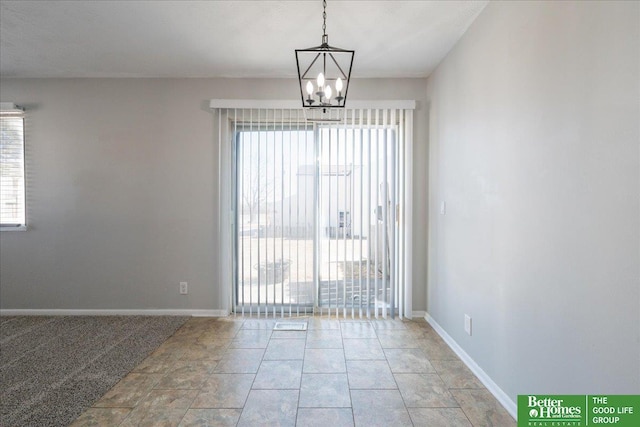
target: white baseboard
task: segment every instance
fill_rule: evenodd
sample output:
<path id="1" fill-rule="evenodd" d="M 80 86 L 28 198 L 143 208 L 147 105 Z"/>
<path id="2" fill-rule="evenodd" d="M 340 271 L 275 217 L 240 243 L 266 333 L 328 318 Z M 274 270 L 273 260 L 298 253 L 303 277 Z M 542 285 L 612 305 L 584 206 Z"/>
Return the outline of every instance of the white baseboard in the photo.
<path id="1" fill-rule="evenodd" d="M 182 316 L 205 317 L 223 317 L 228 315 L 228 311 L 223 309 L 209 310 L 175 309 L 0 309 L 0 316 L 100 316 L 129 315 L 156 316 Z"/>
<path id="2" fill-rule="evenodd" d="M 427 312 L 424 317 L 425 319 L 469 368 L 492 394 L 502 405 L 513 418 L 517 420 L 517 405 L 484 371 L 433 318 Z"/>

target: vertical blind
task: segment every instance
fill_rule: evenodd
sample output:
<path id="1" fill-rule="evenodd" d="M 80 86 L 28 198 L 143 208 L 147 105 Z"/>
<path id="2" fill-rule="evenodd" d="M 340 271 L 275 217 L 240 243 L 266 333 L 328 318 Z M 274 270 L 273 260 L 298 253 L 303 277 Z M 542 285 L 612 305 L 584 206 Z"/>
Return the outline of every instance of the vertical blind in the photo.
<path id="1" fill-rule="evenodd" d="M 25 194 L 24 128 L 24 117 L 23 112 L 12 104 L 3 103 L 0 107 L 0 227 L 21 227 L 26 225 Z"/>
<path id="2" fill-rule="evenodd" d="M 314 128 L 305 122 L 301 110 L 263 110 L 234 110 L 228 112 L 233 136 L 234 180 L 233 202 L 234 218 L 234 288 L 236 311 L 242 314 L 271 315 L 297 314 L 313 309 L 314 299 L 313 273 L 314 235 L 314 193 L 315 179 L 313 174 L 315 159 Z"/>
<path id="3" fill-rule="evenodd" d="M 402 234 L 398 220 L 400 215 L 399 193 L 402 189 L 400 157 L 402 145 L 397 142 L 403 136 L 399 123 L 403 122 L 404 110 L 351 110 L 343 121 L 321 124 L 318 131 L 320 158 L 318 163 L 320 196 L 318 202 L 320 232 L 318 238 L 320 267 L 318 279 L 319 290 L 318 309 L 340 316 L 394 316 L 403 306 L 396 303 L 402 299 L 404 288 L 400 279 L 400 250 Z"/>
<path id="4" fill-rule="evenodd" d="M 412 114 L 411 109 L 349 109 L 330 120 L 309 121 L 302 109 L 274 108 L 219 108 L 220 143 L 229 145 L 228 158 L 231 164 L 227 204 L 232 206 L 231 254 L 232 306 L 236 313 L 244 315 L 279 316 L 317 313 L 343 317 L 405 317 L 410 303 L 410 275 L 408 267 L 410 236 L 409 194 L 406 179 L 411 170 L 406 166 L 411 153 L 406 151 L 411 138 Z"/>

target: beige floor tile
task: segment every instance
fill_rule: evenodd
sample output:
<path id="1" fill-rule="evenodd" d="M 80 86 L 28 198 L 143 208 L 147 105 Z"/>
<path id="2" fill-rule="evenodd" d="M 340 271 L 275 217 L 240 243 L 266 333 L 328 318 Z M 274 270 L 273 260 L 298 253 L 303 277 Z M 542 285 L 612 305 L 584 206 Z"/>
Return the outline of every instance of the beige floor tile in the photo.
<path id="1" fill-rule="evenodd" d="M 336 329 L 309 329 L 307 332 L 307 338 L 337 338 L 342 339 L 342 333 L 339 327 Z"/>
<path id="2" fill-rule="evenodd" d="M 153 390 L 136 406 L 136 410 L 149 410 L 153 408 L 161 407 L 173 409 L 185 409 L 190 407 L 198 392 L 195 390 L 161 389 L 163 390 Z"/>
<path id="3" fill-rule="evenodd" d="M 398 388 L 388 364 L 386 361 L 347 361 L 347 370 L 350 389 L 396 389 Z"/>
<path id="4" fill-rule="evenodd" d="M 509 414 L 499 403 L 489 391 L 485 389 L 452 389 L 451 392 L 471 422 L 474 427 L 516 427 L 516 422 Z"/>
<path id="5" fill-rule="evenodd" d="M 201 388 L 203 384 L 211 373 L 212 373 L 218 362 L 217 361 L 202 360 L 198 361 L 177 361 L 163 378 L 156 384 L 155 388 L 162 389 L 197 389 Z"/>
<path id="6" fill-rule="evenodd" d="M 325 407 L 351 407 L 350 391 L 347 374 L 303 374 L 301 383 L 299 407 L 312 407 L 316 408 Z"/>
<path id="7" fill-rule="evenodd" d="M 213 338 L 203 335 L 196 342 L 196 344 L 201 344 L 205 345 L 209 348 L 214 349 L 228 349 L 230 344 L 232 340 L 231 338 Z"/>
<path id="8" fill-rule="evenodd" d="M 203 333 L 198 339 L 200 341 L 204 341 L 225 339 L 229 339 L 233 338 L 236 334 L 243 326 L 243 322 L 227 321 L 219 321 L 207 328 Z"/>
<path id="9" fill-rule="evenodd" d="M 340 327 L 333 329 L 307 329 L 307 338 L 338 338 L 342 339 L 342 333 Z M 339 321 L 338 324 L 339 325 Z"/>
<path id="10" fill-rule="evenodd" d="M 267 346 L 264 356 L 264 360 L 301 360 L 304 358 L 305 340 L 295 339 L 274 339 L 272 338 Z"/>
<path id="11" fill-rule="evenodd" d="M 403 399 L 407 407 L 459 407 L 458 403 L 451 394 L 444 383 L 437 374 L 396 374 L 394 375 Z"/>
<path id="12" fill-rule="evenodd" d="M 306 348 L 319 349 L 343 349 L 343 343 L 341 337 L 334 337 L 332 338 L 307 338 L 306 343 Z"/>
<path id="13" fill-rule="evenodd" d="M 423 349 L 419 348 L 408 348 L 404 349 L 385 349 L 384 351 L 386 358 L 393 373 L 436 373 L 435 369 L 429 361 Z"/>
<path id="14" fill-rule="evenodd" d="M 132 408 L 144 397 L 148 394 L 151 390 L 162 378 L 161 374 L 130 373 L 105 394 L 100 400 L 93 405 L 95 407 L 127 407 Z"/>
<path id="15" fill-rule="evenodd" d="M 185 325 L 175 332 L 171 337 L 175 339 L 183 339 L 196 340 L 205 330 L 200 328 L 192 327 L 188 327 Z"/>
<path id="16" fill-rule="evenodd" d="M 212 374 L 205 382 L 200 392 L 192 404 L 190 408 L 242 408 L 245 402 L 255 378 L 255 374 Z"/>
<path id="17" fill-rule="evenodd" d="M 306 348 L 315 348 L 338 349 L 344 348 L 340 329 L 314 329 L 307 332 Z"/>
<path id="18" fill-rule="evenodd" d="M 266 338 L 267 339 L 271 339 L 273 332 L 271 329 L 240 329 L 236 334 L 235 339 L 257 339 L 261 340 Z"/>
<path id="19" fill-rule="evenodd" d="M 220 323 L 228 323 L 236 325 L 242 326 L 246 319 L 239 315 L 239 314 L 237 315 L 231 315 L 224 317 L 217 317 L 216 320 Z"/>
<path id="20" fill-rule="evenodd" d="M 154 423 L 166 425 L 177 425 L 182 417 L 193 401 L 198 393 L 198 390 L 152 390 L 148 395 L 137 404 L 123 423 L 121 427 L 130 427 L 142 425 L 154 425 Z"/>
<path id="21" fill-rule="evenodd" d="M 150 356 L 153 357 L 159 357 L 161 356 L 179 358 L 182 354 L 194 341 L 189 339 L 176 339 L 171 337 L 159 346 Z"/>
<path id="22" fill-rule="evenodd" d="M 263 357 L 265 350 L 261 349 L 228 349 L 222 359 L 218 363 L 214 371 L 216 373 L 257 373 L 259 367 Z"/>
<path id="23" fill-rule="evenodd" d="M 351 339 L 345 338 L 343 341 L 345 356 L 346 360 L 385 360 L 385 355 L 378 339 Z"/>
<path id="24" fill-rule="evenodd" d="M 484 388 L 483 384 L 480 381 L 466 366 L 462 361 L 450 360 L 433 360 L 432 364 L 435 369 L 447 386 L 449 388 Z"/>
<path id="25" fill-rule="evenodd" d="M 302 360 L 289 360 L 287 361 L 263 361 L 260 366 L 252 387 L 254 389 L 299 389 L 301 380 L 303 363 Z"/>
<path id="26" fill-rule="evenodd" d="M 376 333 L 382 347 L 386 349 L 389 348 L 420 348 L 420 341 L 423 337 L 422 333 L 409 330 L 380 330 Z"/>
<path id="27" fill-rule="evenodd" d="M 344 354 L 343 350 L 339 349 L 306 349 L 305 354 L 303 373 L 346 373 L 346 368 Z"/>
<path id="28" fill-rule="evenodd" d="M 261 426 L 295 426 L 299 391 L 297 390 L 251 390 L 237 426 L 246 426 L 250 427 Z"/>
<path id="29" fill-rule="evenodd" d="M 274 330 L 272 334 L 271 338 L 276 339 L 299 339 L 303 340 L 306 339 L 307 331 L 292 331 L 278 330 Z"/>
<path id="30" fill-rule="evenodd" d="M 131 416 L 124 420 L 120 425 L 120 427 L 177 427 L 180 423 L 187 410 L 186 408 L 174 409 L 165 408 L 159 407 L 161 408 L 154 408 L 154 410 L 146 413 L 139 419 L 131 419 Z"/>
<path id="31" fill-rule="evenodd" d="M 414 426 L 415 427 L 473 427 L 460 407 L 459 408 L 408 408 L 409 413 Z"/>
<path id="32" fill-rule="evenodd" d="M 369 321 L 372 325 L 377 331 L 386 330 L 407 330 L 406 322 L 402 320 L 398 319 L 376 319 Z"/>
<path id="33" fill-rule="evenodd" d="M 230 343 L 229 348 L 252 349 L 262 349 L 266 348 L 271 337 L 272 331 L 270 330 L 257 330 L 243 329 L 238 332 Z"/>
<path id="34" fill-rule="evenodd" d="M 302 408 L 301 406 L 298 410 L 296 427 L 349 427 L 354 426 L 352 408 Z"/>
<path id="35" fill-rule="evenodd" d="M 245 319 L 240 316 L 236 317 L 230 316 L 232 317 L 221 317 L 207 329 L 207 332 L 213 330 L 219 330 L 217 331 L 226 330 L 234 330 L 236 331 L 241 330 L 245 323 Z"/>
<path id="36" fill-rule="evenodd" d="M 204 332 L 198 337 L 197 341 L 206 343 L 224 340 L 232 340 L 235 336 L 239 330 L 232 325 L 230 327 L 218 328 L 213 328 Z"/>
<path id="37" fill-rule="evenodd" d="M 191 318 L 173 335 L 178 337 L 183 336 L 187 336 L 192 337 L 214 327 L 218 324 L 217 320 L 210 318 Z"/>
<path id="38" fill-rule="evenodd" d="M 184 416 L 181 423 L 180 422 L 179 427 L 217 427 L 236 426 L 242 411 L 239 409 L 189 409 Z"/>
<path id="39" fill-rule="evenodd" d="M 126 418 L 131 411 L 129 408 L 90 408 L 86 411 L 71 424 L 70 427 L 85 427 L 117 426 Z"/>
<path id="40" fill-rule="evenodd" d="M 195 327 L 190 327 L 186 324 L 173 334 L 171 338 L 175 339 L 179 339 L 190 340 L 195 341 L 205 330 Z"/>
<path id="41" fill-rule="evenodd" d="M 396 427 L 407 426 L 412 426 L 411 419 L 398 390 L 351 390 L 353 413 L 356 426 L 392 426 Z"/>
<path id="42" fill-rule="evenodd" d="M 376 338 L 376 332 L 370 322 L 366 321 L 341 321 L 341 330 L 343 338 Z"/>
<path id="43" fill-rule="evenodd" d="M 459 360 L 458 356 L 453 351 L 438 335 L 426 334 L 424 338 L 418 341 L 420 344 L 420 348 L 422 348 L 430 361 L 437 360 Z"/>
<path id="44" fill-rule="evenodd" d="M 423 322 L 413 320 L 413 321 L 406 322 L 406 328 L 417 333 L 426 334 L 433 330 L 431 326 L 424 321 L 421 321 Z"/>
<path id="45" fill-rule="evenodd" d="M 225 353 L 226 347 L 230 344 L 223 341 L 215 341 L 213 342 L 197 342 L 193 343 L 187 347 L 180 357 L 180 360 L 185 361 L 210 360 L 220 360 Z"/>
<path id="46" fill-rule="evenodd" d="M 152 355 L 148 357 L 140 364 L 131 371 L 133 372 L 152 374 L 165 374 L 171 369 L 178 359 L 175 355 L 171 354 L 165 354 L 157 356 Z"/>
<path id="47" fill-rule="evenodd" d="M 308 320 L 308 330 L 331 330 L 340 329 L 340 321 L 334 318 L 320 317 L 316 316 Z"/>
<path id="48" fill-rule="evenodd" d="M 268 330 L 273 330 L 274 327 L 278 320 L 276 319 L 246 319 L 241 329 L 247 329 Z"/>

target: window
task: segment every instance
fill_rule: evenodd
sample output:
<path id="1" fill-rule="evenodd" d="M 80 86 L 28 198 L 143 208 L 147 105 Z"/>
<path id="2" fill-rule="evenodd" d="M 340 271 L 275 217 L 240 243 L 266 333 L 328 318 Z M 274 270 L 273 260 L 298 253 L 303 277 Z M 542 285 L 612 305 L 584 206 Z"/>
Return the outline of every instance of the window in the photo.
<path id="1" fill-rule="evenodd" d="M 25 184 L 24 115 L 23 110 L 11 103 L 0 103 L 0 226 L 2 230 L 20 230 L 26 228 Z"/>

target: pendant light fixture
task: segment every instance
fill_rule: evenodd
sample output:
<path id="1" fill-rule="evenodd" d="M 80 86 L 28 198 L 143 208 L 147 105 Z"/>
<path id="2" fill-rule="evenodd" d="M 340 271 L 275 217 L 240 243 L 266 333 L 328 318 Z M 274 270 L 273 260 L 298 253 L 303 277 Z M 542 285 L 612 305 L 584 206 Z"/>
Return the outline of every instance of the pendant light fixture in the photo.
<path id="1" fill-rule="evenodd" d="M 329 46 L 326 31 L 326 0 L 323 0 L 323 6 L 322 45 L 315 47 L 295 50 L 301 96 L 303 107 L 308 108 L 322 108 L 325 113 L 328 108 L 344 108 L 346 102 L 351 73 L 352 64 L 355 51 Z"/>

